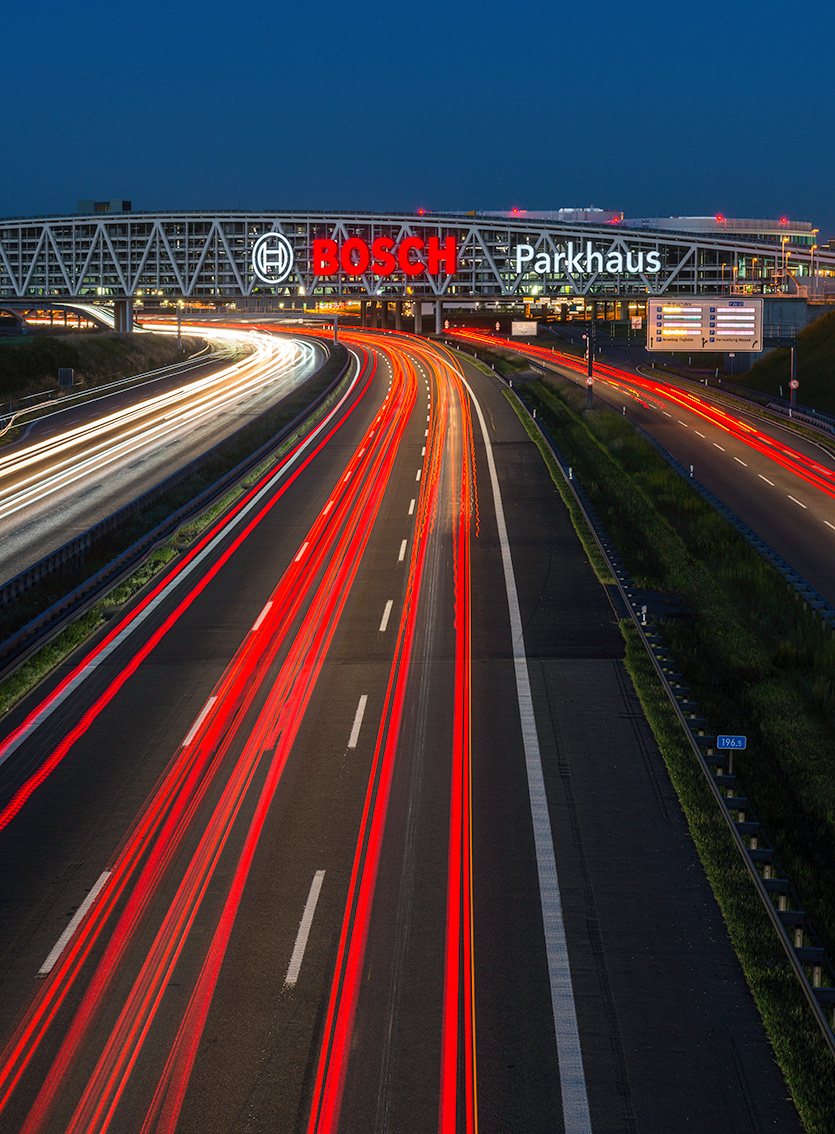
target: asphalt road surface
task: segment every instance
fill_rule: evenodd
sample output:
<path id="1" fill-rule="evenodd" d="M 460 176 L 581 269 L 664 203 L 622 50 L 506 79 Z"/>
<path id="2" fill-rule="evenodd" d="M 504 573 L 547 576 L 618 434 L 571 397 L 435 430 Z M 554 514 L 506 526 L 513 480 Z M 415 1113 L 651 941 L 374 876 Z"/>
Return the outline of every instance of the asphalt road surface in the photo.
<path id="1" fill-rule="evenodd" d="M 801 1129 L 623 664 L 622 641 L 606 594 L 593 575 L 540 457 L 494 382 L 408 335 L 347 335 L 356 357 L 353 386 L 325 422 L 101 634 L 3 720 L 0 751 L 0 1126 L 5 1131 L 223 1132 L 426 1131 L 797 1131 Z"/>

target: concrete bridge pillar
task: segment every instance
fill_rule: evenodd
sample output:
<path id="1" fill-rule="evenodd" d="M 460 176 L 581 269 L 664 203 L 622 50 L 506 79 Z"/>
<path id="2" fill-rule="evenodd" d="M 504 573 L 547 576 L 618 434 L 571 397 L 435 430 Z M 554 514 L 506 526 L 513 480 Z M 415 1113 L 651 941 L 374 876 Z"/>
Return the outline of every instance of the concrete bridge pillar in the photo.
<path id="1" fill-rule="evenodd" d="M 414 333 L 419 335 L 422 334 L 422 299 L 418 297 L 412 300 L 412 304 L 414 313 Z"/>
<path id="2" fill-rule="evenodd" d="M 398 299 L 395 303 L 395 329 L 400 332 L 402 329 L 403 301 Z"/>
<path id="3" fill-rule="evenodd" d="M 133 329 L 133 300 L 130 298 L 114 301 L 114 328 L 117 333 L 132 333 Z"/>
<path id="4" fill-rule="evenodd" d="M 440 335 L 443 330 L 443 302 L 439 299 L 435 301 L 435 334 Z"/>

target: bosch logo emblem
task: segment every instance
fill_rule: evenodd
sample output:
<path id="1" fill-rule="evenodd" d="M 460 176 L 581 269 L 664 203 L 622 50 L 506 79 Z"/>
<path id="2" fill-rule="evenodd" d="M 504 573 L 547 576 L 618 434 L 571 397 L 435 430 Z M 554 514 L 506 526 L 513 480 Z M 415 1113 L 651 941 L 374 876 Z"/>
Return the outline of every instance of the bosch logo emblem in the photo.
<path id="1" fill-rule="evenodd" d="M 252 252 L 252 263 L 254 271 L 258 278 L 267 283 L 276 284 L 283 282 L 289 275 L 294 263 L 294 254 L 291 244 L 285 236 L 277 232 L 270 232 L 259 237 L 254 244 Z"/>

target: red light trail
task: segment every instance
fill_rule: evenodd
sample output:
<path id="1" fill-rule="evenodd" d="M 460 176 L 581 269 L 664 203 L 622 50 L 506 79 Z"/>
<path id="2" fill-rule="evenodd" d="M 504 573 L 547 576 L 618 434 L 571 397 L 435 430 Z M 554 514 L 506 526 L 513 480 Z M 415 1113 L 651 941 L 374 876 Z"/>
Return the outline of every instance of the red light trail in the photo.
<path id="1" fill-rule="evenodd" d="M 390 337 L 378 336 L 393 371 L 391 388 L 282 576 L 113 857 L 105 882 L 0 1053 L 0 1116 L 25 1085 L 32 1099 L 20 1134 L 97 1134 L 124 1129 L 125 1108 L 141 1116 L 141 1134 L 172 1134 L 176 1130 L 253 861 L 300 729 L 374 528 L 416 400 L 419 362 L 435 375 L 405 594 L 357 835 L 309 1114 L 309 1134 L 336 1131 L 350 1056 L 362 971 L 407 693 L 420 678 L 411 665 L 429 547 L 443 507 L 452 518 L 455 667 L 453 717 L 450 723 L 450 777 L 443 994 L 437 1017 L 441 1054 L 438 1121 L 440 1134 L 477 1131 L 475 1004 L 471 829 L 471 539 L 478 526 L 474 444 L 468 399 L 456 370 L 440 353 L 410 337 L 408 350 L 393 349 Z M 0 813 L 0 830 L 11 822 L 280 498 L 341 427 L 337 420 L 304 455 L 300 445 L 231 510 L 241 529 L 203 564 L 231 519 L 217 522 L 172 571 L 86 655 L 0 747 L 0 760 L 13 754 L 54 708 L 68 701 L 97 660 L 110 657 L 113 670 L 104 687 Z M 134 647 L 127 636 L 176 579 L 185 582 L 191 568 L 197 573 L 171 611 Z M 377 361 L 365 358 L 360 399 L 370 388 Z M 163 1008 L 175 1018 L 163 1040 Z M 147 1066 L 156 1057 L 160 1070 L 149 1080 Z M 173 1007 L 171 987 L 186 982 Z M 345 336 L 356 345 L 374 339 L 367 336 Z M 130 650 L 121 662 L 116 648 Z"/>
<path id="2" fill-rule="evenodd" d="M 637 397 L 636 390 L 655 397 L 661 397 L 699 416 L 704 420 L 778 464 L 783 468 L 831 497 L 835 498 L 835 472 L 820 463 L 727 412 L 708 400 L 669 384 L 627 372 L 613 366 L 595 363 L 594 368 L 595 379 Z M 506 349 L 552 364 L 556 363 L 586 377 L 586 361 L 532 344 L 524 345 L 478 332 L 463 330 L 451 332 L 457 338 L 487 347 Z"/>

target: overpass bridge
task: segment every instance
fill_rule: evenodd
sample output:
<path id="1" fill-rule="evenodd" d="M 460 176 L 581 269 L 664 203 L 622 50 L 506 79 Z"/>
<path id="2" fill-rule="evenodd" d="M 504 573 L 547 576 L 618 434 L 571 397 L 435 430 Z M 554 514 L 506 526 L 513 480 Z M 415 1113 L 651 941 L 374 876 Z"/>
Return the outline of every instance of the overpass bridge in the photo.
<path id="1" fill-rule="evenodd" d="M 835 254 L 763 240 L 603 224 L 549 222 L 471 214 L 400 214 L 374 213 L 213 211 L 193 212 L 123 213 L 0 219 L 0 300 L 44 300 L 113 304 L 116 330 L 131 329 L 133 301 L 290 299 L 302 296 L 320 302 L 360 301 L 365 316 L 368 304 L 394 304 L 398 326 L 406 303 L 420 325 L 424 301 L 432 301 L 439 330 L 444 307 L 467 302 L 566 302 L 578 296 L 594 304 L 613 303 L 620 314 L 654 296 L 799 293 L 822 273 L 835 279 Z"/>

